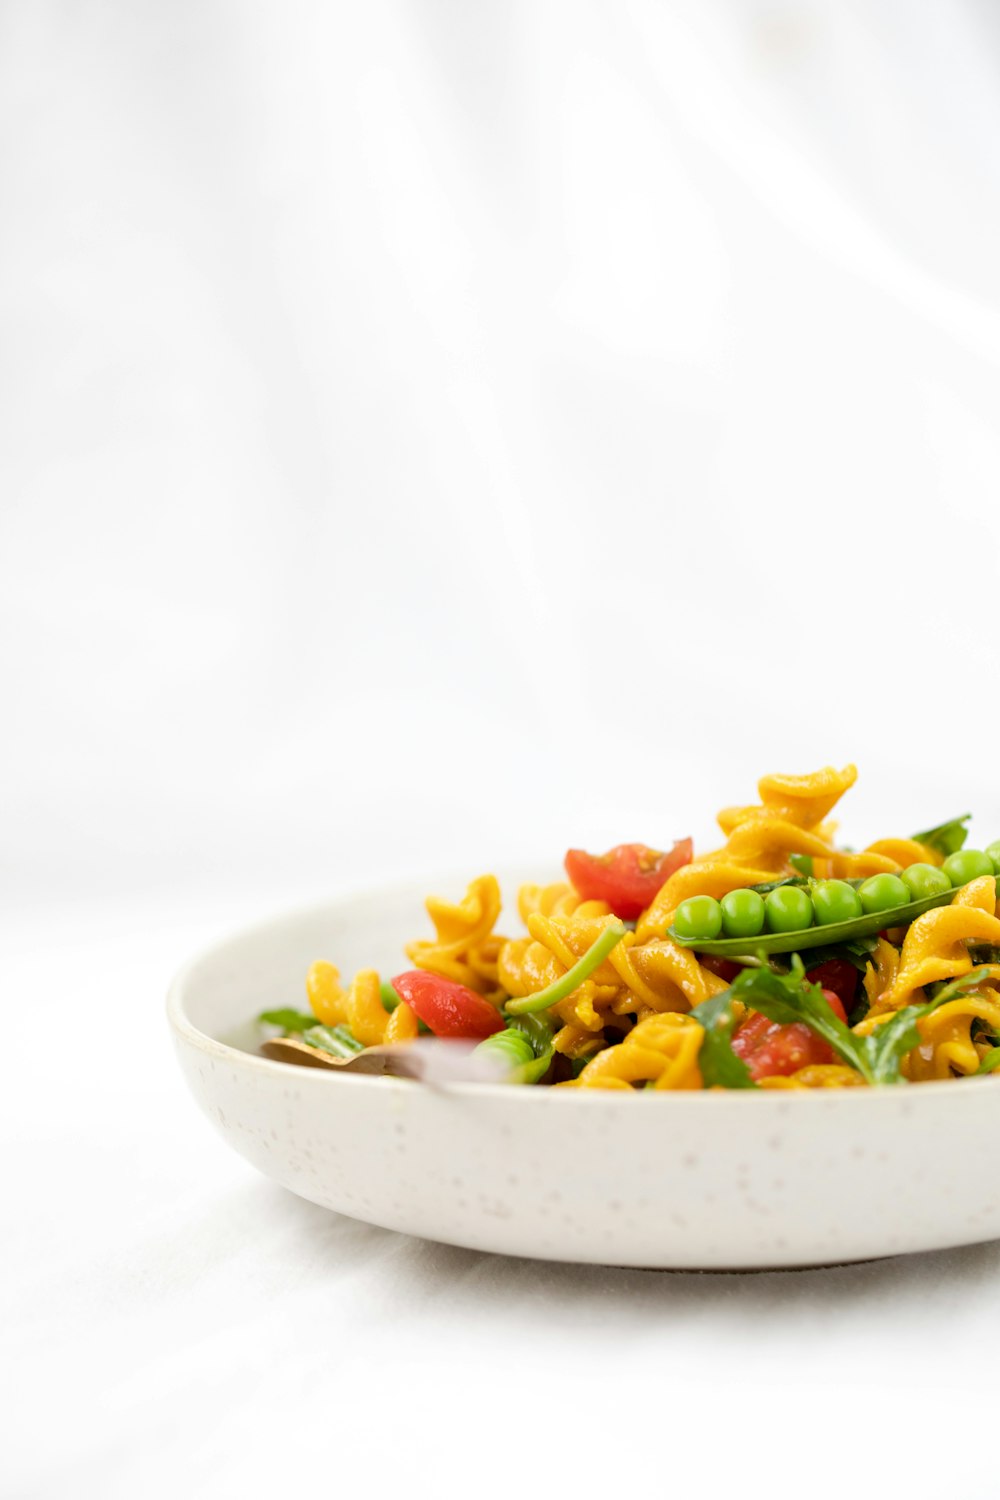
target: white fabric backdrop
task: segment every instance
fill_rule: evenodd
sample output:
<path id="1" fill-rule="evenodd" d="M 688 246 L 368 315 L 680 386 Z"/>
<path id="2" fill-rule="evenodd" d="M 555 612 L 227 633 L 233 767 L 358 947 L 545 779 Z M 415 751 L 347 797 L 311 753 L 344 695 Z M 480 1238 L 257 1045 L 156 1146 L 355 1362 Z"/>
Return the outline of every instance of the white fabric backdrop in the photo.
<path id="1" fill-rule="evenodd" d="M 791 1494 L 810 1451 L 826 1454 L 813 1493 L 839 1492 L 845 1473 L 906 1477 L 911 1494 L 936 1494 L 941 1477 L 920 1438 L 924 1401 L 975 1433 L 993 1378 L 987 1354 L 1000 1312 L 994 1248 L 808 1276 L 705 1279 L 522 1266 L 408 1242 L 316 1212 L 258 1180 L 204 1130 L 175 1077 L 159 1008 L 166 979 L 190 949 L 238 920 L 362 881 L 684 833 L 706 834 L 716 805 L 748 798 L 760 772 L 858 759 L 863 778 L 845 814 L 850 834 L 905 829 L 973 807 L 982 840 L 1000 835 L 994 616 L 1000 531 L 1000 21 L 988 0 L 909 6 L 889 0 L 631 0 L 627 3 L 130 4 L 8 3 L 0 9 L 0 869 L 9 1036 L 28 1039 L 2 1094 L 14 1189 L 3 1204 L 13 1320 L 7 1410 L 22 1413 L 0 1459 L 14 1495 L 252 1494 L 326 1475 L 357 1444 L 379 1461 L 366 1480 L 473 1486 L 573 1472 L 620 1484 L 613 1435 L 628 1427 L 628 1477 L 710 1494 L 726 1479 Z M 480 1438 L 472 1411 L 522 1399 L 543 1418 L 524 1440 Z M 949 1450 L 950 1482 L 990 1492 L 975 1451 Z M 789 1416 L 785 1472 L 773 1476 L 760 1437 Z M 465 1422 L 456 1438 L 429 1403 L 434 1385 Z M 849 1420 L 851 1458 L 834 1459 L 841 1415 Z M 542 1432 L 572 1431 L 568 1461 Z"/>

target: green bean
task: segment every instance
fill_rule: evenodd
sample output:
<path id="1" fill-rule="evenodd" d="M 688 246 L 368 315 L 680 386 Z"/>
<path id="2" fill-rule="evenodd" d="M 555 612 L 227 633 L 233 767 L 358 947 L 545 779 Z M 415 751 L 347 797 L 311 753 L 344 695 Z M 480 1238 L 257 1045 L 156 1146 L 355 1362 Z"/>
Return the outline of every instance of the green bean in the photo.
<path id="1" fill-rule="evenodd" d="M 607 926 L 587 951 L 564 975 L 542 990 L 532 995 L 507 1001 L 505 1013 L 509 1016 L 519 1016 L 545 1010 L 565 999 L 594 972 L 627 932 L 623 923 L 616 922 Z"/>

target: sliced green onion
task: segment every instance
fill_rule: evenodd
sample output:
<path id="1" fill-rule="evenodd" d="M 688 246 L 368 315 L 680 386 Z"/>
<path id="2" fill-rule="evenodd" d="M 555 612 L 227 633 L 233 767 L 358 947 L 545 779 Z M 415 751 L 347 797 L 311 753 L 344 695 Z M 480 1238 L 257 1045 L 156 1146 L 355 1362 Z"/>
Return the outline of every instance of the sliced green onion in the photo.
<path id="1" fill-rule="evenodd" d="M 318 1024 L 301 1034 L 303 1042 L 336 1056 L 345 1058 L 353 1056 L 364 1050 L 364 1044 L 357 1040 L 347 1026 L 341 1025 L 332 1028 Z"/>
<path id="2" fill-rule="evenodd" d="M 555 1055 L 554 1051 L 551 1047 L 548 1051 L 515 1069 L 507 1081 L 516 1084 L 529 1085 L 538 1083 L 548 1072 Z"/>
<path id="3" fill-rule="evenodd" d="M 484 1040 L 474 1050 L 475 1054 L 491 1057 L 508 1068 L 505 1081 L 516 1084 L 533 1084 L 540 1080 L 549 1069 L 554 1053 L 551 1044 L 551 1031 L 547 1028 L 549 1044 L 543 1051 L 537 1053 L 531 1037 L 526 1033 L 523 1024 L 514 1024 Z"/>
<path id="4" fill-rule="evenodd" d="M 527 1014 L 522 1016 L 511 1016 L 509 1022 L 510 1027 L 523 1033 L 532 1045 L 535 1057 L 540 1057 L 547 1052 L 551 1051 L 554 1028 L 553 1022 L 548 1016 Z"/>
<path id="5" fill-rule="evenodd" d="M 625 935 L 626 929 L 622 923 L 615 923 L 605 928 L 589 949 L 565 974 L 541 991 L 525 997 L 508 1000 L 505 1012 L 513 1017 L 545 1010 L 565 999 L 594 972 Z"/>

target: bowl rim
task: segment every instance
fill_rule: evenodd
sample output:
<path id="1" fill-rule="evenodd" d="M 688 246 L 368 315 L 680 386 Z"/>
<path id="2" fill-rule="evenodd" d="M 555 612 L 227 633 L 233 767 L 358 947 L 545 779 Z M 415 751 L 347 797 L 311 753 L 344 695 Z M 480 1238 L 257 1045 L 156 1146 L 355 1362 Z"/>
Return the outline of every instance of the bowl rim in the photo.
<path id="1" fill-rule="evenodd" d="M 294 920 L 319 918 L 343 902 L 400 893 L 417 885 L 414 879 L 341 889 L 322 901 L 296 905 L 231 930 L 194 953 L 173 976 L 166 993 L 165 1012 L 175 1038 L 194 1047 L 214 1061 L 250 1069 L 271 1077 L 295 1078 L 303 1086 L 415 1091 L 521 1100 L 519 1107 L 537 1107 L 541 1101 L 565 1101 L 556 1107 L 606 1107 L 619 1101 L 619 1090 L 540 1088 L 514 1088 L 504 1083 L 450 1082 L 430 1085 L 419 1080 L 305 1068 L 255 1054 L 220 1041 L 194 1024 L 185 1010 L 188 984 L 202 966 L 250 937 L 262 937 Z M 851 1098 L 869 1108 L 873 1099 L 899 1100 L 898 1087 L 878 1087 L 777 1090 L 740 1089 L 656 1090 L 631 1091 L 630 1107 L 678 1108 L 683 1104 L 694 1108 L 719 1107 L 722 1100 L 739 1107 L 766 1108 L 762 1100 L 792 1108 L 811 1107 L 802 1101 L 823 1102 L 827 1108 L 851 1108 L 845 1101 Z M 963 1079 L 931 1080 L 914 1086 L 920 1098 L 954 1093 L 956 1084 L 978 1088 L 999 1082 L 993 1075 L 972 1076 Z M 420 886 L 425 890 L 439 880 L 444 884 L 455 879 L 454 873 L 428 877 Z"/>

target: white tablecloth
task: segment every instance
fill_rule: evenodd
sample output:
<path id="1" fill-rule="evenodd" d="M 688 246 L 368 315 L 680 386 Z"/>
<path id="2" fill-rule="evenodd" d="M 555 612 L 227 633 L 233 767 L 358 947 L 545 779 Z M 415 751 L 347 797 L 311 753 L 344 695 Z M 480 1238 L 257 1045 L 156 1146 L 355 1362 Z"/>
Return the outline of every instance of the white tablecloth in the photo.
<path id="1" fill-rule="evenodd" d="M 995 1495 L 988 1440 L 996 1405 L 996 1337 L 1000 1329 L 1000 1245 L 825 1270 L 739 1275 L 662 1273 L 509 1260 L 409 1239 L 320 1210 L 263 1179 L 225 1146 L 193 1106 L 175 1066 L 159 1001 L 172 969 L 190 950 L 256 910 L 251 899 L 210 909 L 160 903 L 25 922 L 2 975 L 4 997 L 16 996 L 4 1092 L 6 1180 L 3 1198 L 5 1437 L 0 1454 L 0 1491 L 4 1496 L 114 1500 L 336 1493 L 495 1493 L 576 1486 L 587 1495 L 641 1489 L 711 1496 L 725 1492 L 842 1497 L 843 1492 Z M 992 1142 L 969 1142 L 991 1172 Z"/>
<path id="2" fill-rule="evenodd" d="M 480 869 L 633 839 L 709 838 L 716 807 L 749 801 L 759 774 L 858 761 L 863 775 L 844 815 L 848 842 L 908 831 L 974 808 L 978 843 L 1000 836 L 995 624 L 1000 537 L 1000 29 L 990 0 L 542 0 L 484 5 L 436 0 L 10 3 L 0 17 L 0 910 L 4 1031 L 0 1496 L 62 1500 L 487 1492 L 969 1496 L 994 1494 L 998 1247 L 799 1274 L 703 1277 L 517 1263 L 414 1242 L 324 1213 L 271 1186 L 225 1148 L 186 1096 L 168 1044 L 161 997 L 177 964 L 228 926 L 330 889 L 450 867 Z M 992 1173 L 995 1142 L 968 1142 Z"/>

